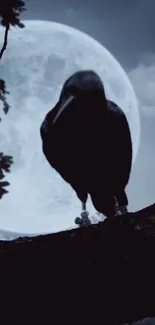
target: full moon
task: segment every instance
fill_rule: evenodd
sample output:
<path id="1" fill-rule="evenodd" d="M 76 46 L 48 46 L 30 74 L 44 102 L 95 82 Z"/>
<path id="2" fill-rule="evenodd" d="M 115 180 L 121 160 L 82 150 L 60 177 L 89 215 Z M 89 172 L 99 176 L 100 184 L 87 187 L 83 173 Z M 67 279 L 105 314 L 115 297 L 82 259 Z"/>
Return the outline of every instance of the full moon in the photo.
<path id="1" fill-rule="evenodd" d="M 1 113 L 2 121 L 0 127 L 0 151 L 7 155 L 12 155 L 14 160 L 10 173 L 5 175 L 10 184 L 8 188 L 9 192 L 0 201 L 0 228 L 3 233 L 14 233 L 14 237 L 18 237 L 22 234 L 38 234 L 55 232 L 76 227 L 74 220 L 81 212 L 81 204 L 73 190 L 48 163 L 43 155 L 40 134 L 40 126 L 46 114 L 58 101 L 62 85 L 71 74 L 82 69 L 91 69 L 98 73 L 104 84 L 107 98 L 112 100 L 122 108 L 129 122 L 133 145 L 133 164 L 138 151 L 140 138 L 140 121 L 138 105 L 135 93 L 127 75 L 121 66 L 111 53 L 95 40 L 82 32 L 59 23 L 43 21 L 23 21 L 25 28 L 11 27 L 8 37 L 8 45 L 0 64 L 0 77 L 6 81 L 7 90 L 11 93 L 7 96 L 7 100 L 11 107 L 7 115 Z M 96 212 L 89 198 L 87 206 L 91 216 Z M 0 38 L 2 43 L 4 35 L 4 28 L 0 27 Z"/>

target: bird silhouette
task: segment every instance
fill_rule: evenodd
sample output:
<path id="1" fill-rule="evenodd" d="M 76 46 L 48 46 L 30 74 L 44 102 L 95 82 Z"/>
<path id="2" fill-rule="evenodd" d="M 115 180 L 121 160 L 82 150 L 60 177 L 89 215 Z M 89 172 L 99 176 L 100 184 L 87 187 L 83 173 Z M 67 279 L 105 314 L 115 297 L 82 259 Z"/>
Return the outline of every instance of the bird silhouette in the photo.
<path id="1" fill-rule="evenodd" d="M 89 225 L 90 223 L 86 209 L 86 202 L 89 194 L 96 210 L 109 218 L 127 212 L 128 199 L 126 194 L 125 189 L 130 177 L 132 162 L 132 144 L 130 131 L 127 119 L 122 109 L 113 102 L 107 99 L 105 93 L 103 83 L 98 74 L 91 70 L 83 70 L 75 73 L 69 77 L 63 85 L 59 100 L 56 104 L 47 114 L 40 128 L 40 132 L 42 140 L 42 146 L 43 152 L 50 165 L 61 175 L 64 180 L 70 184 L 75 191 L 82 204 L 82 219 L 78 218 L 75 221 L 81 225 Z"/>

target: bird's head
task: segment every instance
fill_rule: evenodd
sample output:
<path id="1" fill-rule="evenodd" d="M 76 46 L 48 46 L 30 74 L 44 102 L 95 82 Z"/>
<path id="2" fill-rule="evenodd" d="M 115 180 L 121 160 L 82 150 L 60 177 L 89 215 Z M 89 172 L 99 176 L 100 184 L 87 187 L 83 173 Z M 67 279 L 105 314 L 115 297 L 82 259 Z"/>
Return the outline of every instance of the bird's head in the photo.
<path id="1" fill-rule="evenodd" d="M 106 112 L 107 108 L 107 104 L 106 99 L 104 88 L 102 81 L 98 75 L 92 70 L 83 70 L 77 72 L 70 76 L 70 78 L 64 83 L 60 97 L 60 108 L 54 120 L 54 122 L 70 107 L 74 107 L 74 110 L 77 109 L 77 114 L 82 112 L 82 116 L 88 116 L 94 115 L 101 110 Z"/>

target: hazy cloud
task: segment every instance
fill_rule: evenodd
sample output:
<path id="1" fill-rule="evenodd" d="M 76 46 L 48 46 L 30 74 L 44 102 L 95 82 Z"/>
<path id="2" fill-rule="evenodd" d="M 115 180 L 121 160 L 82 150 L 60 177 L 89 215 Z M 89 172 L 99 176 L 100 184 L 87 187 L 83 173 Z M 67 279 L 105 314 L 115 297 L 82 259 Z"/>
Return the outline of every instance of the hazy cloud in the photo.
<path id="1" fill-rule="evenodd" d="M 137 67 L 130 71 L 129 76 L 137 95 L 140 105 L 141 112 L 146 115 L 151 115 L 155 117 L 155 54 L 154 56 L 150 56 L 145 59 L 143 63 L 140 63 Z"/>

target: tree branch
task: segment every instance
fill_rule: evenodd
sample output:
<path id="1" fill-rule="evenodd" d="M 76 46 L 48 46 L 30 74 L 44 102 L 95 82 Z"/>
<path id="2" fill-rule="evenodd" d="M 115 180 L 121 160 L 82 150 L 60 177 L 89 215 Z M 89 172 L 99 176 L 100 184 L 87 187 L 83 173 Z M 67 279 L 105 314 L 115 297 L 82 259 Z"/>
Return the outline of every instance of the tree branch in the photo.
<path id="1" fill-rule="evenodd" d="M 155 284 L 155 265 L 154 261 L 155 243 L 155 204 L 137 212 L 121 216 L 92 225 L 87 228 L 79 228 L 43 236 L 19 238 L 13 241 L 0 241 L 0 285 L 2 297 L 0 319 L 4 323 L 14 324 L 19 320 L 20 324 L 77 324 L 121 324 L 127 322 L 132 322 L 145 317 L 155 316 L 154 300 Z"/>
<path id="2" fill-rule="evenodd" d="M 0 61 L 2 57 L 4 52 L 6 49 L 7 45 L 7 41 L 8 35 L 10 24 L 8 23 L 5 29 L 5 32 L 3 45 L 0 52 Z"/>

